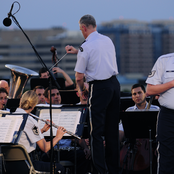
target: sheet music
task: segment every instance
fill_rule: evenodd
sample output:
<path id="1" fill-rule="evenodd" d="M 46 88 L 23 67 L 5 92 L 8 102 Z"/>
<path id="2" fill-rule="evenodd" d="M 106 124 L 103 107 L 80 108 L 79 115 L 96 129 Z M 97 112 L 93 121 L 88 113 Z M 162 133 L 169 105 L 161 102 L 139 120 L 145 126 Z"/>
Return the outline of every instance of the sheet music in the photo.
<path id="1" fill-rule="evenodd" d="M 0 143 L 8 143 L 12 142 L 14 134 L 15 134 L 15 131 L 18 131 L 22 121 L 22 117 L 20 116 L 11 116 L 7 117 L 0 117 Z"/>
<path id="2" fill-rule="evenodd" d="M 14 115 L 16 116 L 10 115 L 6 115 L 6 119 L 7 118 L 13 119 L 15 116 L 16 121 L 17 120 L 16 124 L 15 131 L 19 131 L 19 129 L 22 123 L 23 119 L 23 115 Z"/>
<path id="3" fill-rule="evenodd" d="M 76 130 L 77 124 L 79 124 L 81 113 L 80 111 L 61 111 L 61 109 L 53 109 L 52 112 L 52 117 L 53 123 L 57 125 L 57 126 L 61 126 L 65 128 L 67 130 L 75 134 Z M 45 120 L 49 119 L 50 121 L 50 115 L 49 110 L 45 109 L 42 109 L 40 113 L 40 118 L 41 118 Z M 39 120 L 39 122 L 40 130 L 44 125 L 45 123 L 43 121 Z M 57 130 L 58 129 L 53 127 L 53 136 L 55 136 L 57 131 Z M 49 130 L 42 135 L 46 136 L 50 136 L 50 132 Z M 64 136 L 70 136 L 69 134 L 65 134 Z"/>
<path id="4" fill-rule="evenodd" d="M 49 108 L 51 106 L 48 104 L 37 104 L 36 107 L 45 107 Z M 61 104 L 57 105 L 52 104 L 52 108 L 53 108 L 57 107 L 55 108 L 62 107 L 62 105 Z"/>

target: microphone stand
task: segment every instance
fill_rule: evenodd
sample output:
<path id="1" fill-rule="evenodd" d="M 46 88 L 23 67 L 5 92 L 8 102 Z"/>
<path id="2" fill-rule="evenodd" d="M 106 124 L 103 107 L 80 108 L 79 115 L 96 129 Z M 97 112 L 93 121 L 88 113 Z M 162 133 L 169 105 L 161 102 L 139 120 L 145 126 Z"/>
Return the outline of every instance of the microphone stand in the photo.
<path id="1" fill-rule="evenodd" d="M 51 97 L 51 83 L 52 85 L 51 81 L 54 81 L 57 88 L 60 89 L 60 87 L 58 83 L 52 73 L 48 68 L 40 56 L 31 42 L 29 38 L 20 25 L 14 16 L 14 14 L 13 16 L 10 12 L 9 15 L 8 13 L 9 17 L 11 16 L 14 22 L 21 30 L 26 37 L 32 47 L 32 48 L 34 51 L 41 64 L 44 68 L 46 68 L 49 73 L 50 77 L 49 76 L 50 90 L 50 136 L 51 150 L 51 154 L 54 154 L 52 153 L 53 151 L 53 140 L 52 125 L 52 112 Z M 53 167 L 52 168 L 53 164 L 52 166 L 53 163 L 53 155 L 51 155 L 50 168 L 50 172 L 53 174 L 53 169 L 52 171 Z"/>

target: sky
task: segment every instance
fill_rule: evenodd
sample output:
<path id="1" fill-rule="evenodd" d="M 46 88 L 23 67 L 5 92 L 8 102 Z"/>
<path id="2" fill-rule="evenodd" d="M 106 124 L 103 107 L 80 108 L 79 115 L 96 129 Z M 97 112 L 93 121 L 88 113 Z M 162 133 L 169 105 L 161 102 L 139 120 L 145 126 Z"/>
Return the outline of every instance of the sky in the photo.
<path id="1" fill-rule="evenodd" d="M 18 0 L 21 7 L 19 11 L 15 15 L 15 17 L 23 29 L 46 29 L 54 27 L 64 27 L 68 30 L 79 30 L 79 26 L 78 22 L 81 17 L 86 14 L 90 14 L 94 16 L 98 26 L 103 22 L 108 22 L 113 20 L 132 19 L 140 21 L 145 21 L 150 22 L 154 20 L 174 20 L 174 0 Z M 19 5 L 13 0 L 1 0 L 0 9 L 0 21 L 7 17 L 7 14 L 10 10 L 12 4 L 14 3 L 14 7 L 11 14 L 14 14 L 18 9 Z M 0 29 L 9 29 L 18 28 L 13 21 L 11 26 L 7 28 L 8 27 L 3 26 L 3 22 L 0 22 Z"/>

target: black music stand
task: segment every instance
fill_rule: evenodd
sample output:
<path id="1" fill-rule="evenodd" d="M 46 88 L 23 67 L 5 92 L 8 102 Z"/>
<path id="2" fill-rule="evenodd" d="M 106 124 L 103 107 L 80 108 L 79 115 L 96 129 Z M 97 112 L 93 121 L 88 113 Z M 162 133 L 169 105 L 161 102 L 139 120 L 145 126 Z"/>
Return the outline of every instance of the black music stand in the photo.
<path id="1" fill-rule="evenodd" d="M 89 113 L 87 105 L 63 105 L 59 107 L 58 106 L 58 105 L 53 106 L 53 110 L 61 110 L 61 112 L 66 111 L 79 111 L 81 112 L 79 122 L 77 125 L 75 134 L 82 138 L 82 137 L 84 138 L 89 137 L 88 134 L 88 130 L 86 128 L 88 120 L 88 111 Z M 35 113 L 33 113 L 39 117 L 42 110 L 48 110 L 49 108 L 50 107 L 46 107 L 40 106 L 39 105 L 35 107 Z M 64 138 L 69 138 L 67 139 L 75 138 L 72 136 L 64 136 Z M 62 125 L 57 125 L 60 126 L 64 126 Z M 48 119 L 47 117 L 46 119 Z"/>
<path id="2" fill-rule="evenodd" d="M 125 137 L 129 139 L 130 140 L 130 144 L 135 142 L 135 139 L 139 138 L 143 139 L 144 138 L 149 139 L 150 154 L 150 173 L 152 173 L 152 140 L 155 139 L 156 133 L 156 126 L 158 111 L 153 110 L 149 110 L 147 111 L 134 111 L 120 112 L 120 115 L 122 122 L 124 130 Z"/>
<path id="3" fill-rule="evenodd" d="M 124 112 L 127 108 L 134 105 L 135 104 L 134 101 L 133 101 L 131 96 L 127 96 L 125 97 L 121 97 L 120 104 L 120 112 Z"/>
<path id="4" fill-rule="evenodd" d="M 49 79 L 45 78 L 31 78 L 30 81 L 30 87 L 32 91 L 36 86 L 44 86 L 42 87 L 47 88 L 49 85 Z M 63 78 L 56 78 L 56 80 L 60 87 L 59 89 L 64 89 L 65 87 L 65 79 Z M 55 86 L 56 86 L 55 82 L 53 81 L 52 80 L 52 85 Z"/>
<path id="5" fill-rule="evenodd" d="M 74 104 L 75 105 L 80 102 L 80 98 L 78 97 L 76 93 L 78 92 L 75 90 L 59 90 L 61 97 L 62 100 L 61 101 L 62 104 Z"/>
<path id="6" fill-rule="evenodd" d="M 79 124 L 77 124 L 76 130 L 75 134 L 82 138 L 84 138 L 89 137 L 89 133 L 87 124 L 88 120 L 88 117 L 89 111 L 87 107 L 87 105 L 62 105 L 61 107 L 57 107 L 53 108 L 53 110 L 56 109 L 61 109 L 61 111 L 80 111 L 81 113 L 79 121 Z M 77 160 L 76 153 L 76 149 L 77 143 L 75 138 L 74 149 L 75 154 L 74 161 L 74 174 L 76 174 L 76 170 L 77 164 L 76 166 L 77 161 L 75 160 Z M 46 109 L 48 109 L 49 108 L 38 106 L 37 105 L 35 110 L 37 111 L 35 113 L 38 117 L 40 114 L 41 110 Z M 63 139 L 71 139 L 75 137 L 69 136 L 64 136 Z M 60 161 L 59 156 L 59 145 L 58 148 L 58 161 Z M 46 137 L 47 140 L 50 137 Z M 61 126 L 60 124 L 59 126 Z M 67 121 L 68 123 L 68 120 Z"/>
<path id="7" fill-rule="evenodd" d="M 8 99 L 5 107 L 6 108 L 10 109 L 10 112 L 15 112 L 18 107 L 19 107 L 20 99 Z"/>

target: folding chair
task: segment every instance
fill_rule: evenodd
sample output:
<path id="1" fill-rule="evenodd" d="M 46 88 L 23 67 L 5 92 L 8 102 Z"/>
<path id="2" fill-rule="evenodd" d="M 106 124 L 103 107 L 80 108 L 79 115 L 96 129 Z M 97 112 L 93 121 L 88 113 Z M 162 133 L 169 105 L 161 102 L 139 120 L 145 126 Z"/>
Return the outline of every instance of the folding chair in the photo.
<path id="1" fill-rule="evenodd" d="M 6 145 L 1 145 L 1 151 L 3 155 L 4 162 L 4 173 L 11 174 L 11 173 L 16 174 L 48 174 L 51 172 L 43 172 L 35 170 L 30 158 L 30 157 L 24 146 L 20 145 L 13 145 L 10 144 Z"/>

